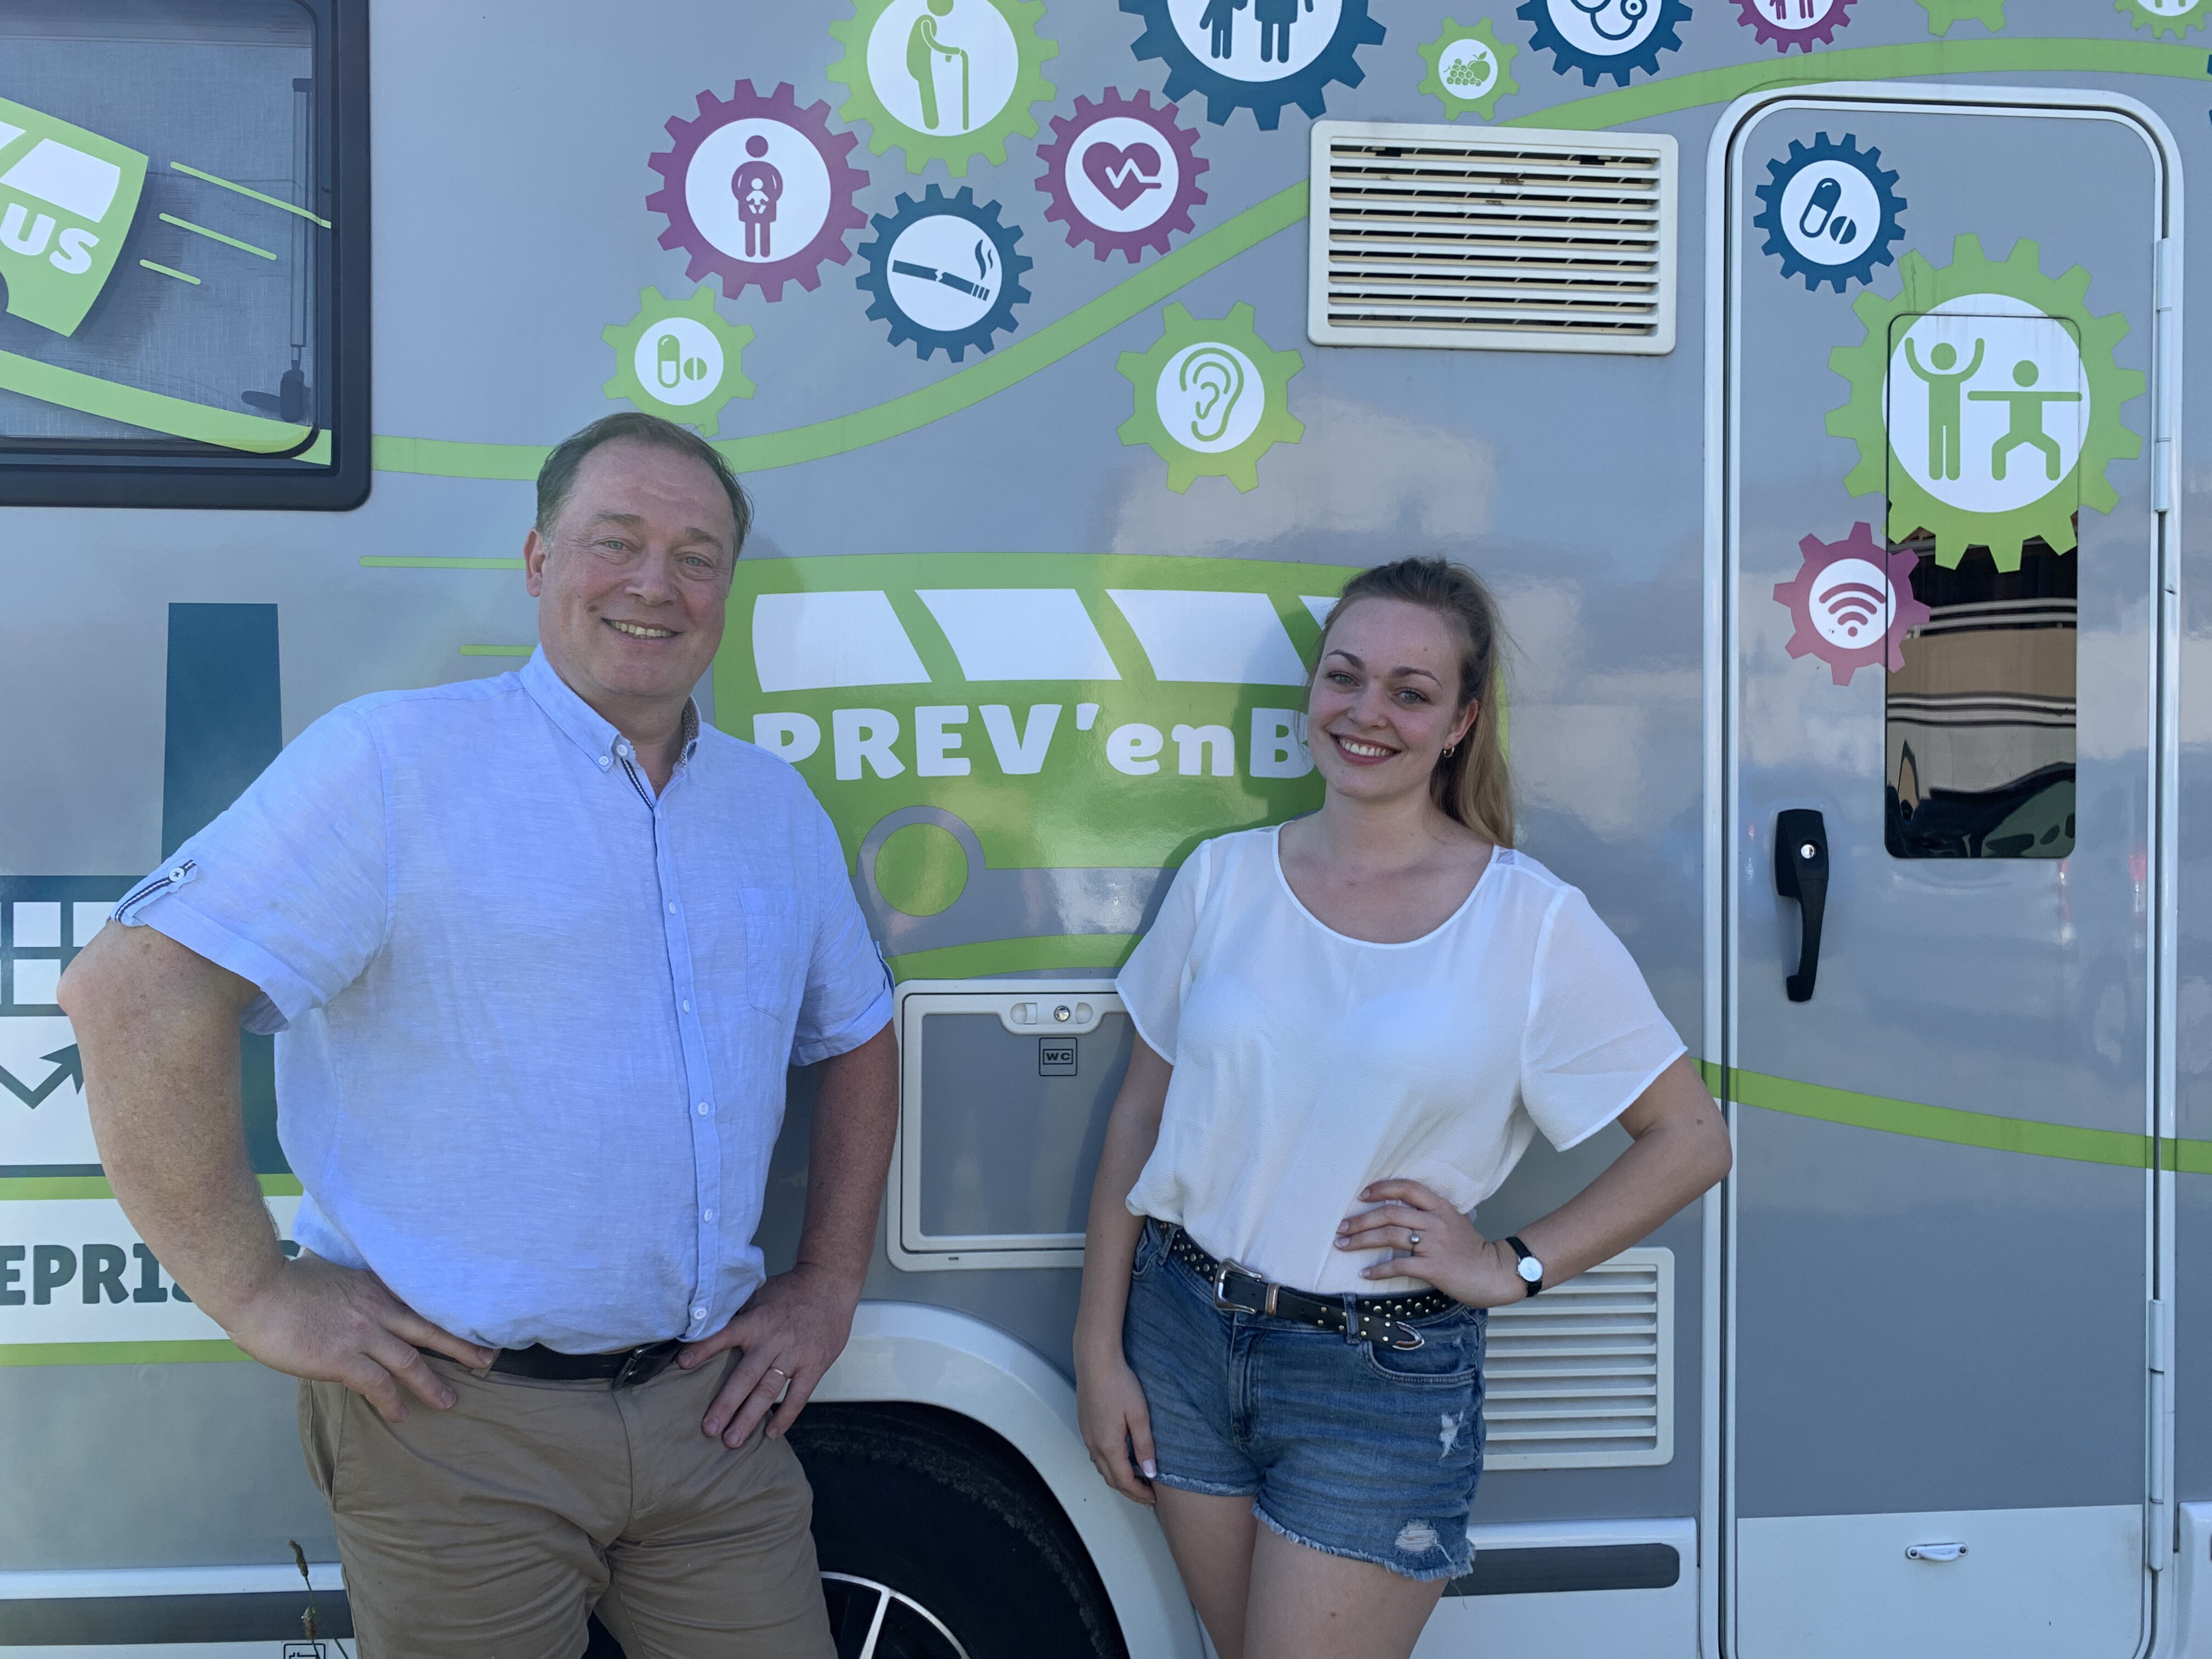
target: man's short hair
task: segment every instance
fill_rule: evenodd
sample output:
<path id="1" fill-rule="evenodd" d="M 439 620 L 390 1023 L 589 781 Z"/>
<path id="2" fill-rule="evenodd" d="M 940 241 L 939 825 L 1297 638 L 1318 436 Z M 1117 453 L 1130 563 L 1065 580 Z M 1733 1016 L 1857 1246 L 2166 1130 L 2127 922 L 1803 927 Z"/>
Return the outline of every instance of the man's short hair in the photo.
<path id="1" fill-rule="evenodd" d="M 742 487 L 720 452 L 692 431 L 660 416 L 629 410 L 602 416 L 555 447 L 542 466 L 536 481 L 536 527 L 541 536 L 549 536 L 570 491 L 575 474 L 586 455 L 610 441 L 632 441 L 668 450 L 695 459 L 712 471 L 727 497 L 733 520 L 732 559 L 740 553 L 750 531 L 753 509 Z"/>

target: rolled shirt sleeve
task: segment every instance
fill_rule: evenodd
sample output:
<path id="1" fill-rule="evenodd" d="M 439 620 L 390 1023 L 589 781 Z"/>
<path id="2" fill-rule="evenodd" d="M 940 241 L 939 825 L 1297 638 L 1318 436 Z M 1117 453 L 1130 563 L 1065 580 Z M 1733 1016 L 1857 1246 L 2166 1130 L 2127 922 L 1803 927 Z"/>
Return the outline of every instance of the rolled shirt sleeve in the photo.
<path id="1" fill-rule="evenodd" d="M 792 1064 L 803 1066 L 850 1051 L 872 1038 L 889 1022 L 892 1009 L 892 988 L 888 967 L 869 932 L 858 904 L 838 836 L 826 813 L 809 793 L 805 811 L 813 832 L 813 856 L 810 868 L 817 890 L 817 915 L 791 1055 Z"/>
<path id="2" fill-rule="evenodd" d="M 1557 1149 L 1565 1151 L 1616 1119 L 1686 1048 L 1659 1009 L 1629 951 L 1576 889 L 1563 886 L 1549 907 L 1535 949 L 1528 1018 L 1522 1038 L 1520 1092 L 1528 1115 Z"/>
<path id="3" fill-rule="evenodd" d="M 390 847 L 381 766 L 374 736 L 357 710 L 343 707 L 315 722 L 290 744 L 232 805 L 182 846 L 118 905 L 113 919 L 127 926 L 147 926 L 258 987 L 261 994 L 240 1016 L 246 1030 L 275 1033 L 333 998 L 358 977 L 385 941 L 391 918 Z"/>

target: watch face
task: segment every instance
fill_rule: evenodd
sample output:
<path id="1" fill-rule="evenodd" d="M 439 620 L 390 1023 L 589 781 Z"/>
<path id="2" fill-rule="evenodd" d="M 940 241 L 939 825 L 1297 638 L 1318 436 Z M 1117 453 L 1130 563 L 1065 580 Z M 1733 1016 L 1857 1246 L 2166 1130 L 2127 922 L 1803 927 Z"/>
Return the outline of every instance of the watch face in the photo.
<path id="1" fill-rule="evenodd" d="M 1521 1259 L 1517 1265 L 1517 1273 L 1526 1281 L 1532 1284 L 1538 1282 L 1542 1279 L 1544 1271 L 1541 1263 L 1533 1257 Z"/>

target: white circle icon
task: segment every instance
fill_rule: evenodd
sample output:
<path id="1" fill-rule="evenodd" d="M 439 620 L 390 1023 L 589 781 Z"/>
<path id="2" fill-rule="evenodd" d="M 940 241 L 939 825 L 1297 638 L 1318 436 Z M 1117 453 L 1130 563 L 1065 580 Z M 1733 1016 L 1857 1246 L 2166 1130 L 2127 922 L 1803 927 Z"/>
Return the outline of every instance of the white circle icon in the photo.
<path id="1" fill-rule="evenodd" d="M 1888 364 L 1885 396 L 1892 461 L 1946 505 L 1976 513 L 2003 513 L 2039 501 L 2061 485 L 2075 467 L 2090 414 L 2090 398 L 2077 347 L 2067 326 L 2008 295 L 1980 293 L 1948 302 L 1917 319 L 1895 342 Z"/>
<path id="2" fill-rule="evenodd" d="M 1179 154 L 1154 127 L 1133 118 L 1115 116 L 1102 118 L 1079 133 L 1065 162 L 1066 189 L 1074 209 L 1087 222 L 1109 232 L 1126 234 L 1150 228 L 1174 206 L 1181 181 Z"/>
<path id="3" fill-rule="evenodd" d="M 1819 27 L 1843 0 L 1756 0 L 1755 9 L 1771 28 L 1791 33 L 1808 30 Z"/>
<path id="4" fill-rule="evenodd" d="M 1810 617 L 1820 635 L 1831 645 L 1844 649 L 1862 649 L 1885 638 L 1891 619 L 1892 595 L 1887 574 L 1869 561 L 1847 557 L 1825 567 L 1813 580 L 1808 597 Z"/>
<path id="5" fill-rule="evenodd" d="M 1656 28 L 1664 8 L 1652 0 L 1546 0 L 1550 21 L 1570 46 L 1587 54 L 1601 57 L 1618 56 L 1635 50 Z"/>
<path id="6" fill-rule="evenodd" d="M 815 146 L 796 130 L 774 119 L 744 117 L 717 129 L 699 145 L 685 171 L 685 206 L 700 233 L 724 255 L 751 263 L 765 264 L 800 254 L 819 233 L 830 210 L 830 185 L 827 167 Z"/>
<path id="7" fill-rule="evenodd" d="M 664 319 L 643 331 L 634 349 L 632 367 L 639 382 L 653 398 L 667 405 L 685 406 L 702 401 L 714 392 L 724 374 L 725 361 L 721 344 L 709 328 L 692 317 L 679 316 Z"/>
<path id="8" fill-rule="evenodd" d="M 1823 158 L 1798 169 L 1784 187 L 1778 210 L 1782 229 L 1792 249 L 1808 263 L 1832 267 L 1850 264 L 1865 250 L 1881 228 L 1882 205 L 1873 183 L 1861 169 L 1841 161 Z"/>
<path id="9" fill-rule="evenodd" d="M 893 118 L 916 132 L 945 136 L 963 135 L 991 122 L 1003 111 L 1014 92 L 1020 69 L 1018 44 L 1008 20 L 990 0 L 893 0 L 874 23 L 867 42 L 866 70 L 876 96 Z"/>
<path id="10" fill-rule="evenodd" d="M 1181 349 L 1167 362 L 1155 385 L 1155 405 L 1160 421 L 1174 441 L 1191 450 L 1213 454 L 1237 448 L 1253 435 L 1265 411 L 1266 387 L 1256 366 L 1241 351 L 1220 342 L 1200 342 Z"/>
<path id="11" fill-rule="evenodd" d="M 2196 10 L 2202 0 L 2136 0 L 2142 9 L 2160 18 L 2176 18 L 2187 15 Z"/>
<path id="12" fill-rule="evenodd" d="M 900 234 L 890 250 L 888 286 L 890 300 L 906 317 L 924 329 L 949 333 L 969 330 L 993 307 L 1004 275 L 995 245 L 974 222 L 956 213 L 937 213 L 918 219 Z"/>
<path id="13" fill-rule="evenodd" d="M 1303 70 L 1316 59 L 1335 35 L 1341 11 L 1340 0 L 1169 0 L 1169 13 L 1179 36 L 1200 64 L 1231 79 L 1257 82 L 1273 82 Z"/>
<path id="14" fill-rule="evenodd" d="M 1488 91 L 1497 78 L 1497 59 L 1492 49 L 1479 39 L 1463 38 L 1452 42 L 1438 55 L 1437 68 L 1439 78 L 1447 93 L 1455 99 L 1472 101 Z"/>

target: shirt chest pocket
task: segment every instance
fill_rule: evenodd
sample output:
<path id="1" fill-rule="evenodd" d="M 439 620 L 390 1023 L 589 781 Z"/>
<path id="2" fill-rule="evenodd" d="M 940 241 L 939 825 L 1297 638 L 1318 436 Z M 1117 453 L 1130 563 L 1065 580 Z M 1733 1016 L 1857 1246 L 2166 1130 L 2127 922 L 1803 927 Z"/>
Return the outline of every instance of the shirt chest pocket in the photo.
<path id="1" fill-rule="evenodd" d="M 738 894 L 744 924 L 744 983 L 746 1000 L 751 1006 L 780 1020 L 794 1017 L 804 985 L 808 955 L 797 896 L 792 891 L 765 888 L 744 888 Z"/>

